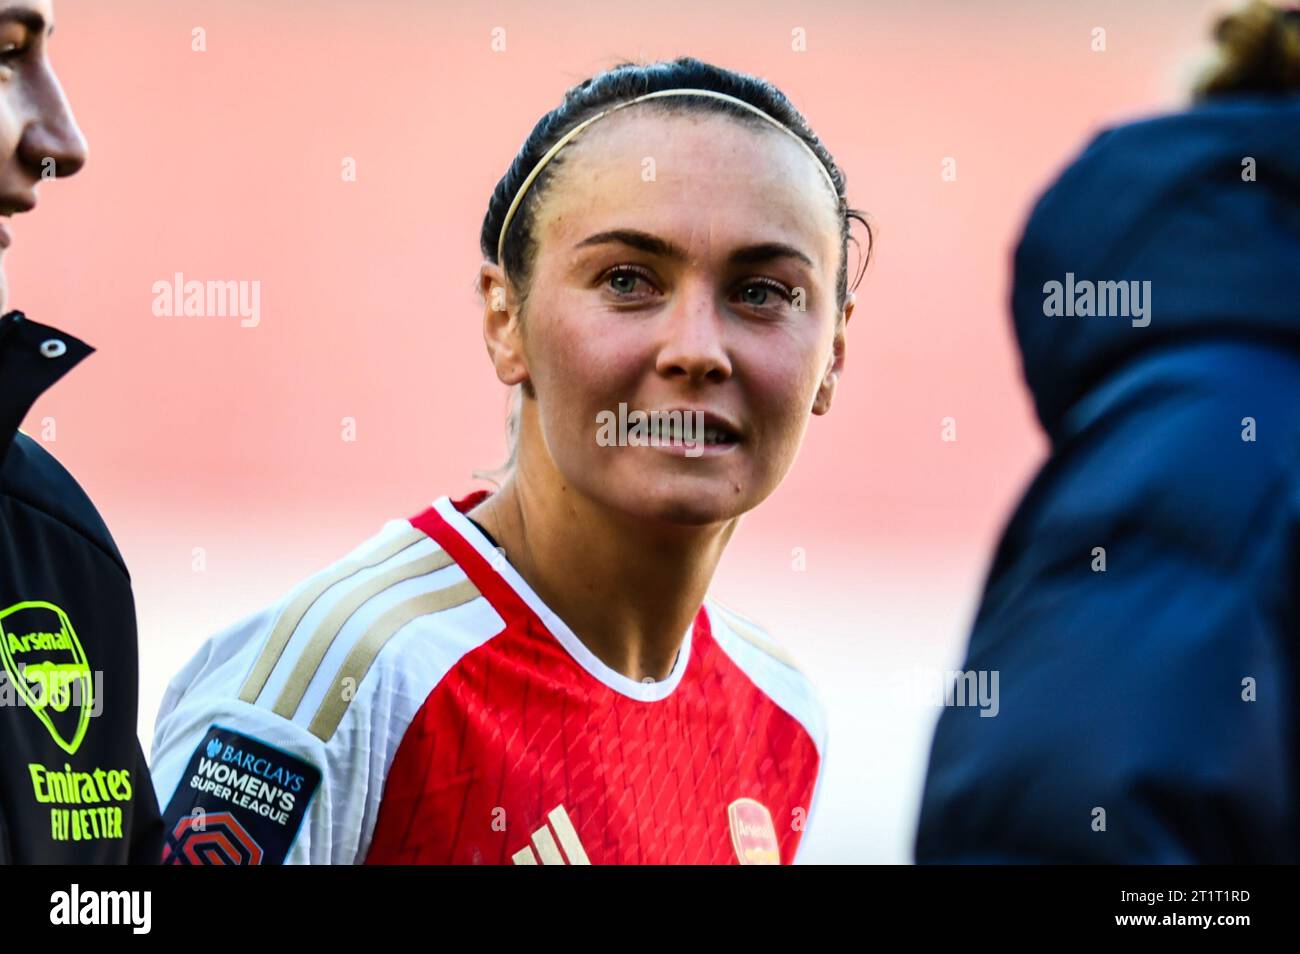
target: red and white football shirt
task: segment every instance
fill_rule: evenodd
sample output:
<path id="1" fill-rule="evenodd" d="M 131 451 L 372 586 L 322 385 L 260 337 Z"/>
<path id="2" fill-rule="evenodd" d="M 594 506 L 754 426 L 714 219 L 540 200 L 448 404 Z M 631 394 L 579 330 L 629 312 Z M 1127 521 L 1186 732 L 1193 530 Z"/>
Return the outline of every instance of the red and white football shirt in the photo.
<path id="1" fill-rule="evenodd" d="M 410 521 L 394 521 L 339 563 L 308 579 L 282 600 L 210 639 L 168 687 L 156 726 L 152 772 L 169 835 L 164 859 L 176 863 L 791 863 L 814 807 L 825 741 L 823 712 L 807 680 L 759 628 L 708 597 L 693 622 L 669 678 L 639 683 L 604 665 L 542 601 L 465 514 L 487 495 L 483 490 L 457 501 L 444 497 Z"/>

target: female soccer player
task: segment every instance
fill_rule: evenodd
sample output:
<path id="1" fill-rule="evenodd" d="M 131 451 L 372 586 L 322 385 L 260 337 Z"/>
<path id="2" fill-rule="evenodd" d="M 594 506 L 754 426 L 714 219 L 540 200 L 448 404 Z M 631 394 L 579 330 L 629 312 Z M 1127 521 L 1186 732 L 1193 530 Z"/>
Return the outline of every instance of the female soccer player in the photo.
<path id="1" fill-rule="evenodd" d="M 850 218 L 843 173 L 785 96 L 768 82 L 684 58 L 650 65 L 623 64 L 576 86 L 535 127 L 495 191 L 481 233 L 485 343 L 498 378 L 519 391 L 507 477 L 499 492 L 440 499 L 410 521 L 399 521 L 268 609 L 214 637 L 171 683 L 158 720 L 153 763 L 173 862 L 770 863 L 793 862 L 815 802 L 825 743 L 822 711 L 807 681 L 760 629 L 706 596 L 717 563 L 742 514 L 763 502 L 790 469 L 811 414 L 827 413 L 844 363 Z"/>

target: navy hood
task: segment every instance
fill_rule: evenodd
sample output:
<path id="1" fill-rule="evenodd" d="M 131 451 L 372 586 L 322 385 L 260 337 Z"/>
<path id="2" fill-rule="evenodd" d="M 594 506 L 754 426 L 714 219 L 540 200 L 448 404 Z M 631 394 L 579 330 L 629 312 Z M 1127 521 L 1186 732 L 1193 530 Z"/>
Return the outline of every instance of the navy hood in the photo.
<path id="1" fill-rule="evenodd" d="M 1116 370 L 1176 343 L 1217 336 L 1276 340 L 1282 346 L 1300 349 L 1300 95 L 1216 98 L 1179 113 L 1112 128 L 1099 134 L 1036 203 L 1015 254 L 1012 308 L 1025 374 L 1042 424 L 1055 440 L 1064 413 Z M 1140 293 L 1129 301 L 1128 314 L 1114 314 L 1125 293 L 1115 286 L 1093 296 L 1093 316 L 1063 315 L 1073 282 L 1074 302 L 1088 309 L 1088 293 L 1103 282 L 1126 283 L 1125 291 Z M 1252 158 L 1254 182 L 1242 177 Z M 1133 306 L 1140 302 L 1147 314 L 1138 318 Z"/>

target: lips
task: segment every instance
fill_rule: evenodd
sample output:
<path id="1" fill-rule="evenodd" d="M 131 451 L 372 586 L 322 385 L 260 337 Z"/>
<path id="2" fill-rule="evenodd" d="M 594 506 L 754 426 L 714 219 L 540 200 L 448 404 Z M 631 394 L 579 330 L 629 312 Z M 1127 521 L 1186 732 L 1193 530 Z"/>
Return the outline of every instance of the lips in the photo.
<path id="1" fill-rule="evenodd" d="M 703 439 L 706 444 L 732 444 L 742 442 L 744 435 L 741 427 L 728 418 L 711 411 L 696 408 L 674 407 L 650 413 L 654 415 L 660 415 L 661 419 L 672 420 L 668 415 L 677 415 L 685 427 L 693 427 L 700 418 L 696 416 L 702 414 Z"/>
<path id="2" fill-rule="evenodd" d="M 0 196 L 0 250 L 7 249 L 12 242 L 13 237 L 7 222 L 2 220 L 18 214 L 29 211 L 34 208 L 36 203 L 34 198 L 19 196 Z"/>
<path id="3" fill-rule="evenodd" d="M 36 205 L 35 197 L 25 196 L 0 195 L 0 216 L 6 217 L 31 211 Z"/>

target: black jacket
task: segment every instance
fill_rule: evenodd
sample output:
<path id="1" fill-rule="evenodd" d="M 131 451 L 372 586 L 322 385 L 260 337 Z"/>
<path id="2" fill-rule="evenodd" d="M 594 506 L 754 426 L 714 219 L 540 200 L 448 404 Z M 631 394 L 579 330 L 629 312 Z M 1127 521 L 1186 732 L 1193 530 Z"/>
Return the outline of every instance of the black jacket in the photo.
<path id="1" fill-rule="evenodd" d="M 1052 453 L 1020 504 L 995 555 L 963 669 L 1000 673 L 1000 699 L 995 718 L 972 706 L 945 708 L 934 738 L 915 851 L 921 862 L 1297 863 L 1300 856 L 1300 276 L 1300 97 L 1237 97 L 1109 130 L 1095 139 L 1037 204 L 1016 253 L 1013 311 L 1027 379 Z M 1143 316 L 1100 315 L 1090 306 L 1047 315 L 1045 298 L 1066 283 L 1147 282 Z"/>
<path id="2" fill-rule="evenodd" d="M 29 320 L 15 310 L 0 319 L 0 863 L 157 863 L 161 856 L 161 820 L 149 773 L 136 733 L 138 680 L 136 619 L 129 575 L 113 540 L 94 506 L 70 474 L 36 441 L 16 429 L 37 397 L 94 349 L 75 338 Z"/>

